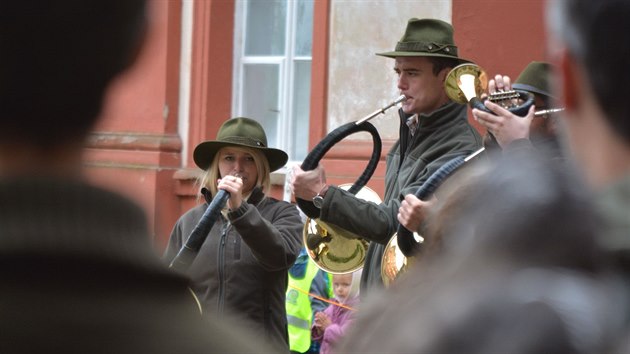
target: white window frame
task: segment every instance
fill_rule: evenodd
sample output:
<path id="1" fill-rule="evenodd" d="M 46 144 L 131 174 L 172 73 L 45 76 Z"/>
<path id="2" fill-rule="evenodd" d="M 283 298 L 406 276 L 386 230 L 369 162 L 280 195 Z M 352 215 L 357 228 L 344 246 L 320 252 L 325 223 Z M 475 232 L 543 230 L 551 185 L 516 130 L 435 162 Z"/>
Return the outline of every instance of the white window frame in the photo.
<path id="1" fill-rule="evenodd" d="M 307 141 L 296 142 L 292 133 L 295 122 L 292 116 L 293 108 L 294 76 L 295 62 L 300 61 L 312 61 L 312 56 L 293 56 L 297 21 L 297 6 L 295 1 L 287 0 L 287 21 L 285 31 L 285 56 L 253 56 L 245 57 L 244 52 L 247 2 L 256 0 L 237 0 L 235 8 L 234 59 L 233 74 L 232 116 L 241 116 L 243 111 L 243 78 L 244 66 L 248 64 L 277 64 L 279 68 L 279 93 L 278 97 L 279 123 L 275 140 L 278 146 L 273 146 L 288 152 L 294 151 L 297 144 L 308 144 Z M 290 162 L 295 162 L 294 156 L 289 152 Z"/>

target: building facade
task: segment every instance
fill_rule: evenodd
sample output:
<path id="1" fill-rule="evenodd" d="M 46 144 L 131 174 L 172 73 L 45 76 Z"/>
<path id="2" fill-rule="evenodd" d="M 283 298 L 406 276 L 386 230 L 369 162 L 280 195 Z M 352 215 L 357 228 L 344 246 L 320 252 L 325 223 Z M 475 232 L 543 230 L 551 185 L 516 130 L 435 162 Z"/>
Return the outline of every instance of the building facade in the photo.
<path id="1" fill-rule="evenodd" d="M 408 19 L 430 17 L 453 23 L 460 56 L 476 62 L 490 75 L 500 73 L 515 76 L 531 60 L 545 60 L 544 0 L 439 0 L 413 1 L 377 0 L 371 1 L 327 0 L 149 0 L 150 25 L 145 46 L 137 64 L 111 86 L 105 105 L 104 117 L 91 138 L 86 153 L 86 165 L 89 177 L 96 183 L 125 193 L 145 208 L 154 234 L 156 250 L 162 251 L 177 217 L 198 203 L 195 179 L 199 172 L 192 160 L 191 152 L 200 141 L 214 139 L 221 124 L 228 118 L 242 115 L 260 120 L 269 134 L 270 145 L 284 149 L 291 156 L 289 165 L 298 163 L 326 134 L 345 123 L 357 120 L 392 101 L 398 94 L 392 60 L 374 55 L 378 52 L 392 50 L 403 33 Z M 371 136 L 360 133 L 345 139 L 329 151 L 322 161 L 331 184 L 352 183 L 363 170 L 372 151 Z M 382 159 L 397 137 L 399 122 L 394 108 L 373 121 L 383 141 Z M 273 174 L 273 195 L 280 199 L 290 198 L 283 187 L 287 168 Z M 378 167 L 368 185 L 380 194 L 383 190 L 384 161 Z"/>

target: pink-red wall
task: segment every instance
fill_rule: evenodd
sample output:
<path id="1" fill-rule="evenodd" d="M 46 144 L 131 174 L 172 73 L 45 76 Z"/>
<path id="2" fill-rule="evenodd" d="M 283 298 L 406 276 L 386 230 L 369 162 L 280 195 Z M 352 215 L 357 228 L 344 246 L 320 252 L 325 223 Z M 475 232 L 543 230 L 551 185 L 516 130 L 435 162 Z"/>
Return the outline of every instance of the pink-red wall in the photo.
<path id="1" fill-rule="evenodd" d="M 88 176 L 95 182 L 123 192 L 141 204 L 147 212 L 151 229 L 155 235 L 156 247 L 163 248 L 164 235 L 174 222 L 173 215 L 180 213 L 179 200 L 174 193 L 172 175 L 181 165 L 181 140 L 177 133 L 178 94 L 180 46 L 181 1 L 154 0 L 149 2 L 149 25 L 146 41 L 135 66 L 113 83 L 109 91 L 100 123 L 88 144 L 86 155 Z"/>
<path id="2" fill-rule="evenodd" d="M 172 226 L 180 215 L 195 204 L 196 190 L 192 182 L 198 172 L 190 156 L 181 156 L 184 143 L 190 152 L 198 142 L 214 138 L 220 125 L 231 114 L 233 33 L 234 25 L 234 0 L 206 0 L 193 2 L 193 24 L 190 109 L 189 124 L 189 141 L 183 142 L 178 131 L 179 83 L 182 4 L 180 0 L 150 0 L 150 28 L 146 44 L 136 66 L 113 85 L 107 100 L 102 122 L 93 136 L 86 151 L 87 174 L 95 182 L 121 191 L 132 197 L 146 209 L 154 236 L 156 249 L 163 250 Z M 490 74 L 503 73 L 515 76 L 530 60 L 544 60 L 543 0 L 453 0 L 453 22 L 461 56 L 474 60 Z M 309 146 L 313 147 L 326 135 L 327 87 L 330 0 L 315 1 Z M 371 143 L 344 141 L 332 149 L 322 161 L 328 171 L 330 184 L 352 182 L 361 173 L 372 150 Z M 368 185 L 381 194 L 383 190 L 384 162 L 380 164 Z M 271 193 L 276 197 L 282 198 L 282 188 L 278 186 Z M 390 147 L 393 141 L 383 141 L 383 156 Z"/>
<path id="3" fill-rule="evenodd" d="M 483 68 L 490 77 L 500 73 L 515 79 L 523 68 L 531 61 L 545 61 L 544 0 L 512 0 L 508 1 L 500 0 L 453 0 L 453 13 L 452 23 L 455 29 L 455 39 L 460 51 L 461 56 L 472 60 Z M 482 127 L 471 121 L 481 131 Z"/>

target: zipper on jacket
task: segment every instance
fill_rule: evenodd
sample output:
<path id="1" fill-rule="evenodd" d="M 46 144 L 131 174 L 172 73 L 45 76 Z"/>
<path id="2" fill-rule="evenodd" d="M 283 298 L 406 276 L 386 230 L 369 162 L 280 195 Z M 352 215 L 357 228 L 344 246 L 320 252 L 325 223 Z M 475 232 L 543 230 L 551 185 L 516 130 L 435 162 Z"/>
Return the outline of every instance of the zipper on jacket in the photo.
<path id="1" fill-rule="evenodd" d="M 227 235 L 230 225 L 229 220 L 223 226 L 220 239 L 218 254 L 218 258 L 219 262 L 218 266 L 219 288 L 219 293 L 217 307 L 218 314 L 222 314 L 224 309 L 225 295 L 225 246 Z"/>

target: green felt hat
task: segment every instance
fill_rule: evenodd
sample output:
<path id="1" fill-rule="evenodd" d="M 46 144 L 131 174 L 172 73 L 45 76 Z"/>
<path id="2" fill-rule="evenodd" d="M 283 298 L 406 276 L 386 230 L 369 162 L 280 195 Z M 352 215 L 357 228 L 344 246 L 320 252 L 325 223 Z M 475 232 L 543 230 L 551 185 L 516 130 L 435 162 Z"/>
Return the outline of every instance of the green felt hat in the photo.
<path id="1" fill-rule="evenodd" d="M 408 21 L 406 30 L 403 36 L 396 46 L 394 51 L 378 53 L 376 55 L 393 58 L 398 57 L 416 57 L 420 56 L 452 58 L 457 59 L 462 63 L 471 61 L 458 57 L 458 49 L 454 42 L 453 31 L 453 27 L 448 23 L 444 21 L 436 19 L 423 19 L 413 18 Z"/>
<path id="2" fill-rule="evenodd" d="M 549 80 L 550 80 L 551 71 L 553 70 L 551 64 L 544 62 L 533 61 L 524 69 L 512 85 L 513 89 L 526 91 L 546 96 L 551 98 L 555 97 L 551 93 Z"/>
<path id="3" fill-rule="evenodd" d="M 265 156 L 269 163 L 271 171 L 275 171 L 285 165 L 288 159 L 288 155 L 282 150 L 267 147 L 267 139 L 263 127 L 256 121 L 252 119 L 243 117 L 236 117 L 228 120 L 222 124 L 217 134 L 216 140 L 201 142 L 195 149 L 193 153 L 193 158 L 198 167 L 205 170 L 210 166 L 216 154 L 221 148 L 231 146 L 252 148 L 261 151 Z"/>

